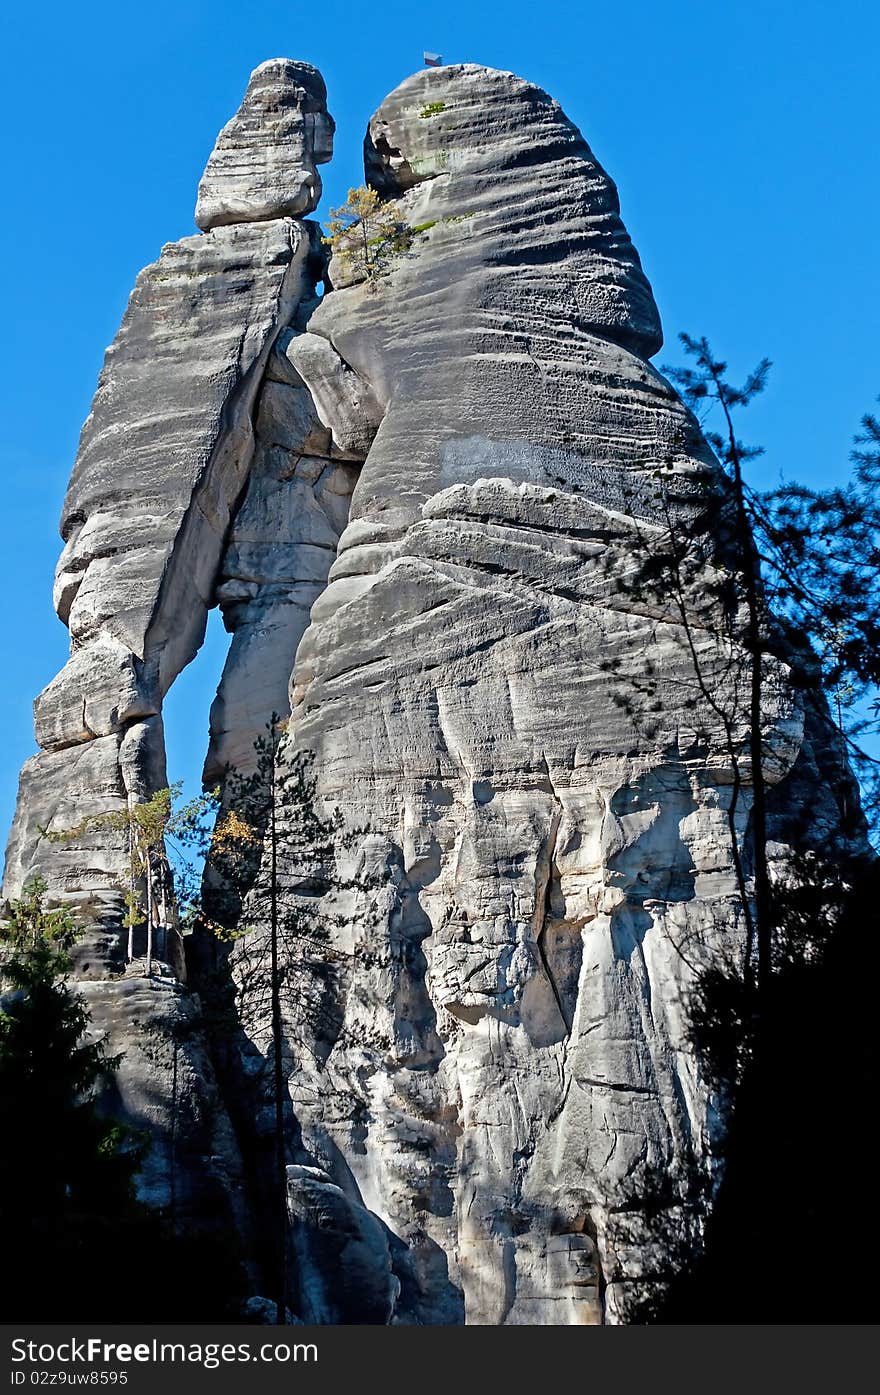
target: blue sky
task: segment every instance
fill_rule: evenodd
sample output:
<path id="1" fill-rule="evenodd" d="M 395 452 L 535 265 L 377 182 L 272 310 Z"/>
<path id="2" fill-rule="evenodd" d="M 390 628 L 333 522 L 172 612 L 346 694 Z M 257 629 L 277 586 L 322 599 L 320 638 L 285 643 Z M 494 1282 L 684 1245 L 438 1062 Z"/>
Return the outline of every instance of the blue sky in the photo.
<path id="1" fill-rule="evenodd" d="M 4 504 L 2 746 L 0 758 L 0 839 L 10 824 L 19 765 L 33 750 L 31 700 L 66 658 L 67 634 L 50 609 L 61 501 L 105 347 L 114 335 L 136 273 L 168 241 L 190 233 L 197 181 L 218 129 L 235 109 L 254 65 L 279 54 L 314 62 L 324 73 L 337 126 L 336 157 L 324 170 L 325 208 L 362 179 L 361 144 L 367 118 L 387 92 L 421 64 L 423 49 L 515 71 L 550 90 L 581 129 L 619 186 L 623 215 L 654 287 L 668 341 L 659 363 L 674 357 L 676 332 L 706 333 L 739 373 L 765 354 L 775 361 L 769 392 L 750 409 L 744 433 L 767 448 L 761 471 L 821 484 L 841 476 L 857 421 L 880 394 L 880 275 L 875 248 L 880 217 L 878 55 L 880 6 L 823 0 L 631 0 L 627 3 L 447 3 L 429 19 L 427 7 L 412 3 L 296 5 L 265 0 L 154 0 L 148 5 L 44 0 L 6 15 L 0 68 L 5 140 L 0 259 L 5 330 L 0 339 L 0 447 Z M 222 628 L 213 623 L 204 650 L 172 691 L 168 715 L 171 776 L 196 784 L 206 740 L 208 708 L 223 656 Z"/>

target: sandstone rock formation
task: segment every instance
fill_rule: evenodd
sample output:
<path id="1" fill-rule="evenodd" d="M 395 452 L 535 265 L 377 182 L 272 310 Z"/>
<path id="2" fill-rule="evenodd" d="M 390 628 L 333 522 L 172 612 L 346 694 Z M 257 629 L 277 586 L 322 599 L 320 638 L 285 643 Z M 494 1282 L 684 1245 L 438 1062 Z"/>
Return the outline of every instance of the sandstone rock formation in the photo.
<path id="1" fill-rule="evenodd" d="M 89 988 L 94 1021 L 108 1033 L 112 1052 L 124 1048 L 119 1091 L 130 1116 L 151 1126 L 156 1137 L 147 1194 L 159 1204 L 171 1194 L 171 1059 L 177 1054 L 193 1058 L 187 1088 L 192 1127 L 177 1127 L 178 1197 L 189 1192 L 204 1212 L 216 1205 L 205 1184 L 220 1157 L 233 1210 L 241 1167 L 230 1132 L 225 1148 L 209 1144 L 209 1133 L 228 1127 L 189 1001 L 163 979 L 146 996 L 151 1011 L 129 1013 L 137 964 L 125 969 L 120 922 L 128 861 L 125 834 L 101 832 L 52 843 L 44 836 L 73 828 L 88 816 L 118 811 L 167 784 L 161 709 L 166 690 L 203 641 L 208 608 L 226 600 L 259 524 L 258 480 L 272 473 L 268 457 L 280 432 L 298 429 L 272 395 L 305 396 L 274 381 L 278 335 L 310 301 L 322 264 L 318 226 L 286 217 L 288 206 L 311 212 L 321 192 L 314 164 L 328 158 L 332 122 L 325 110 L 322 80 L 309 66 L 282 61 L 261 66 L 248 88 L 240 120 L 222 133 L 203 182 L 199 216 L 212 230 L 164 247 L 159 260 L 141 273 L 105 364 L 80 445 L 62 516 L 63 551 L 56 571 L 55 606 L 71 633 L 71 659 L 35 702 L 35 732 L 41 751 L 25 764 L 6 862 L 4 893 L 15 896 L 34 869 L 46 878 L 53 893 L 89 908 L 92 927 L 79 951 L 80 973 L 103 983 Z M 279 585 L 287 598 L 301 587 L 280 555 L 289 538 L 273 511 L 271 538 L 278 546 L 268 577 L 248 575 L 250 624 L 264 603 L 271 628 L 279 609 Z M 284 662 L 263 674 L 265 715 L 284 706 L 293 640 L 286 617 L 280 631 Z M 339 530 L 334 503 L 320 541 L 327 550 Z M 276 499 L 286 495 L 290 515 L 298 484 L 275 481 Z M 221 188 L 240 219 L 231 226 L 217 202 Z M 181 972 L 173 934 L 159 950 Z M 256 730 L 266 720 L 254 695 Z M 306 586 L 319 570 L 313 560 L 306 568 Z M 345 490 L 336 474 L 323 488 Z M 268 134 L 268 152 L 256 139 L 261 128 Z"/>
<path id="2" fill-rule="evenodd" d="M 619 1323 L 665 1263 L 663 1236 L 693 1242 L 703 1220 L 691 1194 L 694 1172 L 710 1173 L 719 1118 L 685 1028 L 694 966 L 741 951 L 745 929 L 730 840 L 748 827 L 749 793 L 734 794 L 730 734 L 694 699 L 694 650 L 679 607 L 640 601 L 622 586 L 646 545 L 724 486 L 697 424 L 649 361 L 662 342 L 656 307 L 607 175 L 554 100 L 513 75 L 471 65 L 430 69 L 404 82 L 371 119 L 365 150 L 369 182 L 397 204 L 413 238 L 376 283 L 322 262 L 317 226 L 293 220 L 315 208 L 330 126 L 321 79 L 309 66 L 278 59 L 256 70 L 239 113 L 222 132 L 200 187 L 197 223 L 209 232 L 170 247 L 140 276 L 85 427 L 64 515 L 56 604 L 72 633 L 72 659 L 35 704 L 40 753 L 25 767 L 7 862 L 7 895 L 38 866 L 59 896 L 100 899 L 103 928 L 92 957 L 96 1019 L 113 1032 L 135 990 L 119 970 L 118 879 L 124 851 L 106 840 L 48 845 L 38 832 L 144 795 L 164 782 L 161 698 L 200 645 L 208 607 L 219 603 L 234 639 L 212 714 L 208 778 L 247 761 L 270 712 L 292 708 L 279 775 L 307 756 L 318 808 L 343 820 L 335 851 L 319 868 L 283 809 L 279 852 L 285 904 L 324 928 L 325 953 L 286 941 L 285 1060 L 292 1111 L 287 1198 L 300 1318 L 320 1322 Z M 252 992 L 261 941 L 257 888 L 250 931 L 231 954 L 242 1027 L 240 1062 L 217 1085 L 195 1022 L 188 1088 L 215 1134 L 198 1145 L 224 1161 L 229 1214 L 247 1237 L 249 1200 L 239 1153 L 264 1141 L 270 1034 L 265 991 Z M 817 819 L 834 828 L 832 753 L 818 707 L 803 704 L 781 659 L 768 667 L 764 734 L 777 791 L 777 860 L 784 866 L 795 804 L 811 789 Z M 738 696 L 726 628 L 701 627 L 694 643 L 703 674 L 733 710 Z M 135 1114 L 142 1067 L 124 1024 L 112 1040 L 125 1045 Z M 152 1118 L 158 1139 L 152 1193 L 162 1192 L 162 1118 Z M 199 1191 L 195 1142 L 189 1184 Z"/>
<path id="3" fill-rule="evenodd" d="M 225 225 L 300 216 L 314 211 L 323 190 L 315 165 L 327 162 L 332 156 L 333 123 L 326 109 L 326 88 L 319 71 L 307 64 L 278 58 L 260 65 L 252 75 L 241 107 L 220 134 L 199 185 L 195 220 L 198 227 L 207 230 Z"/>

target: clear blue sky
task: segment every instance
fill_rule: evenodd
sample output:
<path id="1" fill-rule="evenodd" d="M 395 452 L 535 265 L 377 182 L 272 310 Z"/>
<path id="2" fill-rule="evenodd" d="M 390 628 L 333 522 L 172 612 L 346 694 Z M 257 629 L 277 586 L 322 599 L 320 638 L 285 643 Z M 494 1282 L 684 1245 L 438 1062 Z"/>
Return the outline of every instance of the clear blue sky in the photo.
<path id="1" fill-rule="evenodd" d="M 280 4 L 272 0 L 153 0 L 148 4 L 42 2 L 13 7 L 3 21 L 2 93 L 5 140 L 0 260 L 5 326 L 0 340 L 3 497 L 3 653 L 0 842 L 9 828 L 19 765 L 33 750 L 31 700 L 66 658 L 66 633 L 51 611 L 51 578 L 58 550 L 57 523 L 65 486 L 105 348 L 113 337 L 137 270 L 156 257 L 163 242 L 190 234 L 197 181 L 218 129 L 235 110 L 254 65 L 282 54 L 316 63 L 325 76 L 338 129 L 334 163 L 325 169 L 325 207 L 362 179 L 361 144 L 367 118 L 388 91 L 421 64 L 424 49 L 517 72 L 545 87 L 577 123 L 619 186 L 624 217 L 655 290 L 668 340 L 660 361 L 675 355 L 676 332 L 706 333 L 740 373 L 766 353 L 775 363 L 769 393 L 750 410 L 747 435 L 768 448 L 762 470 L 819 483 L 841 476 L 857 421 L 880 392 L 880 279 L 876 251 L 880 221 L 878 66 L 880 8 L 869 0 L 631 0 L 626 4 L 447 1 L 432 19 L 418 2 Z M 222 660 L 222 628 L 214 625 L 203 652 L 173 691 L 169 712 L 171 776 L 196 783 L 206 740 L 207 710 Z"/>

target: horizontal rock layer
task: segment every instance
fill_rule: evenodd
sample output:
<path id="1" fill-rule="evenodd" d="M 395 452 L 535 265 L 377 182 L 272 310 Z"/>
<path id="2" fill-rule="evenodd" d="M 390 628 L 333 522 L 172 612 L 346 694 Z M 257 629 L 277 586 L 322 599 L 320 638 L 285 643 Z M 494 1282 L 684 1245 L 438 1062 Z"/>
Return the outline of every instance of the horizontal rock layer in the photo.
<path id="1" fill-rule="evenodd" d="M 651 292 L 619 216 L 616 192 L 580 135 L 546 94 L 512 76 L 468 65 L 423 72 L 402 85 L 369 122 L 367 173 L 415 233 L 378 281 L 331 261 L 332 292 L 314 312 L 292 353 L 325 420 L 351 422 L 356 384 L 365 430 L 382 409 L 330 575 L 296 655 L 288 751 L 309 756 L 322 808 L 339 810 L 349 832 L 317 911 L 311 911 L 307 855 L 289 829 L 281 873 L 291 901 L 330 933 L 327 963 L 296 958 L 285 1009 L 293 1101 L 309 1154 L 351 1201 L 370 1208 L 407 1250 L 388 1253 L 400 1287 L 396 1321 L 493 1323 L 621 1322 L 666 1263 L 654 1216 L 661 1179 L 666 1243 L 693 1243 L 701 1217 L 687 1197 L 694 1169 L 710 1168 L 716 1115 L 689 1040 L 686 1014 L 695 969 L 743 954 L 745 930 L 731 843 L 732 766 L 727 735 L 700 695 L 689 638 L 675 605 L 642 605 L 620 585 L 670 522 L 689 520 L 724 483 L 692 416 L 648 361 L 661 339 Z M 782 662 L 768 669 L 765 729 L 771 779 L 783 781 L 803 746 L 803 713 Z M 730 711 L 744 700 L 721 616 L 695 639 L 702 675 Z M 255 1041 L 268 1041 L 258 1002 L 248 1014 L 246 969 L 241 973 L 244 1021 Z M 749 792 L 732 809 L 738 841 L 747 836 Z M 746 777 L 747 725 L 733 731 Z"/>

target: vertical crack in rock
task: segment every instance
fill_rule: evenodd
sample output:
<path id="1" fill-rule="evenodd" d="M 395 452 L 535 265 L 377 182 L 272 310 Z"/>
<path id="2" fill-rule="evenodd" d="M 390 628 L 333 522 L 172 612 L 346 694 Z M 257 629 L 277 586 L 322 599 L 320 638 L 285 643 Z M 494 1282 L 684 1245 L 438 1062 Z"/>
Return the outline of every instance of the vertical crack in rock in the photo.
<path id="1" fill-rule="evenodd" d="M 312 606 L 324 590 L 348 516 L 352 491 L 378 423 L 378 410 L 371 399 L 364 409 L 352 374 L 322 341 L 317 341 L 323 356 L 332 355 L 331 373 L 347 380 L 339 395 L 345 418 L 333 410 L 336 398 L 313 389 L 308 335 L 291 325 L 283 331 L 271 354 L 253 413 L 255 448 L 249 479 L 230 528 L 214 594 L 233 639 L 211 715 L 211 741 L 205 769 L 205 784 L 221 783 L 226 764 L 248 774 L 255 761 L 254 741 L 264 733 L 273 712 L 285 718 L 289 711 L 289 681 L 298 644 L 308 625 Z M 316 277 L 320 259 L 316 228 L 312 248 Z"/>
<path id="2" fill-rule="evenodd" d="M 556 975 L 549 961 L 547 950 L 547 942 L 550 932 L 548 923 L 549 919 L 550 884 L 554 873 L 554 853 L 562 815 L 559 809 L 554 815 L 546 842 L 541 848 L 536 874 L 537 881 L 535 897 L 534 932 L 535 945 L 554 998 L 566 1035 L 570 1034 L 572 1024 L 570 1014 L 564 1005 Z"/>

